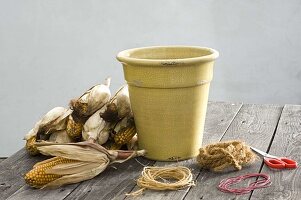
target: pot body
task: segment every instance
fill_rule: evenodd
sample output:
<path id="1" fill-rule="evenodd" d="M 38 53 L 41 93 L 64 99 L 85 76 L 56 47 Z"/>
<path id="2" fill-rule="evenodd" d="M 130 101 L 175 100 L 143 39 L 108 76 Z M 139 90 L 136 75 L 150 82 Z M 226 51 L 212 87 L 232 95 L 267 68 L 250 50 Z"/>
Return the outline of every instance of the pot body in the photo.
<path id="1" fill-rule="evenodd" d="M 179 46 L 163 46 L 158 47 L 149 47 L 126 50 L 118 54 L 117 58 L 123 65 L 124 76 L 128 84 L 130 99 L 137 130 L 139 148 L 147 151 L 146 157 L 150 159 L 164 161 L 174 161 L 187 159 L 196 156 L 202 143 L 203 134 L 210 82 L 212 80 L 214 60 L 218 57 L 218 53 L 212 49 L 199 47 Z"/>

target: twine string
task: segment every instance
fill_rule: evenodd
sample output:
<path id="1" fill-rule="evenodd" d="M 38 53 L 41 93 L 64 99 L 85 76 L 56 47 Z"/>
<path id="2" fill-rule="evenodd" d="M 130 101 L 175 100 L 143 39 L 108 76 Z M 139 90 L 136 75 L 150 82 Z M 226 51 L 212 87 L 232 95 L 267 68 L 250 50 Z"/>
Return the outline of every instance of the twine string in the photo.
<path id="1" fill-rule="evenodd" d="M 215 172 L 222 172 L 228 170 L 232 170 L 233 168 L 236 170 L 241 170 L 243 166 L 248 165 L 252 163 L 256 160 L 257 156 L 253 153 L 249 146 L 241 141 L 236 140 L 230 141 L 222 142 L 211 144 L 199 149 L 199 154 L 197 157 L 197 161 L 201 168 L 209 169 Z"/>
<path id="2" fill-rule="evenodd" d="M 218 186 L 218 189 L 222 191 L 222 192 L 238 194 L 239 195 L 250 193 L 252 191 L 259 188 L 264 188 L 270 186 L 271 184 L 270 176 L 266 174 L 255 173 L 253 174 L 248 174 L 240 176 L 223 179 Z M 240 182 L 244 180 L 249 178 L 253 178 L 254 177 L 260 177 L 263 179 L 259 179 L 251 183 L 246 187 L 238 188 L 231 188 L 231 186 Z"/>
<path id="3" fill-rule="evenodd" d="M 138 190 L 125 195 L 132 196 L 136 196 L 142 194 L 145 189 L 158 190 L 178 190 L 195 185 L 192 174 L 189 168 L 181 166 L 177 166 L 175 167 L 144 167 L 140 177 L 138 178 L 137 183 L 137 184 L 141 189 Z"/>

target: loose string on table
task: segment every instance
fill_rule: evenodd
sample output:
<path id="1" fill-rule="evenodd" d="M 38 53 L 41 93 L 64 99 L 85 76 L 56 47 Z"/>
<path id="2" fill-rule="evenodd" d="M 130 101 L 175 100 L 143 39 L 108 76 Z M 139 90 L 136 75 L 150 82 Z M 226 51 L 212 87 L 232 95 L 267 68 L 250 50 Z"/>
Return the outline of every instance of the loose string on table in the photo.
<path id="1" fill-rule="evenodd" d="M 176 166 L 174 167 L 144 167 L 140 177 L 138 178 L 137 183 L 137 184 L 141 189 L 138 190 L 125 195 L 134 196 L 136 196 L 142 194 L 145 189 L 160 190 L 178 190 L 187 187 L 196 185 L 194 183 L 192 174 L 189 168 L 181 166 Z"/>
<path id="2" fill-rule="evenodd" d="M 238 195 L 250 193 L 252 191 L 259 188 L 264 188 L 270 186 L 271 184 L 270 176 L 266 174 L 256 173 L 252 173 L 254 174 L 248 174 L 240 176 L 223 179 L 218 186 L 218 189 L 224 192 L 238 194 Z M 258 179 L 254 182 L 250 183 L 247 187 L 237 188 L 230 188 L 231 186 L 240 182 L 244 180 L 249 178 L 253 178 L 254 177 L 258 177 Z"/>

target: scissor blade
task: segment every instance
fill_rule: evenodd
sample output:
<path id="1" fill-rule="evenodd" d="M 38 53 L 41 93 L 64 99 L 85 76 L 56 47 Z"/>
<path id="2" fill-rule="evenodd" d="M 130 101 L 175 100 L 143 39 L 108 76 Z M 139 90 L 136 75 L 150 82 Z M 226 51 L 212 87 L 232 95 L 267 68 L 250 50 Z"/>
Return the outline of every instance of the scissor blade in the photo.
<path id="1" fill-rule="evenodd" d="M 261 155 L 265 157 L 273 158 L 277 158 L 277 156 L 274 156 L 269 154 L 265 152 L 260 150 L 253 147 L 250 147 L 252 150 Z"/>

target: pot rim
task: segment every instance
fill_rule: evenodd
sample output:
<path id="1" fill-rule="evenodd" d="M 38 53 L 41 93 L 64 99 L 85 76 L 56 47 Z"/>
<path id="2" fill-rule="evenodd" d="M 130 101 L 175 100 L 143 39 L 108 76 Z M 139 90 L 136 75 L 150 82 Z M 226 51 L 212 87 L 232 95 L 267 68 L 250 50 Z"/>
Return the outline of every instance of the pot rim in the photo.
<path id="1" fill-rule="evenodd" d="M 215 50 L 211 48 L 206 47 L 177 45 L 178 46 L 155 46 L 145 47 L 135 48 L 124 50 L 118 53 L 116 57 L 121 63 L 131 64 L 148 65 L 168 65 L 187 64 L 192 64 L 202 62 L 206 62 L 215 60 L 219 55 L 218 51 Z M 177 59 L 158 59 L 144 58 L 140 58 L 132 57 L 131 55 L 136 52 L 142 50 L 163 49 L 167 49 L 165 48 L 174 49 L 191 49 L 203 51 L 203 52 L 206 51 L 210 54 L 206 55 L 202 55 L 194 57 L 181 58 Z"/>

